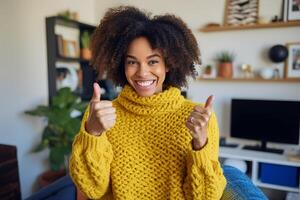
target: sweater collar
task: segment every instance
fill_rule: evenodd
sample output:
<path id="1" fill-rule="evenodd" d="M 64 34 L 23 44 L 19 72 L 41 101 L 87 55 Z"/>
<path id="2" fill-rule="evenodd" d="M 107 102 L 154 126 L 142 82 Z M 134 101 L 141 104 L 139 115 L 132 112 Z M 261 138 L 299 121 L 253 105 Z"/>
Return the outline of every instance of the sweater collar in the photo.
<path id="1" fill-rule="evenodd" d="M 120 94 L 117 99 L 117 102 L 123 106 L 127 110 L 135 114 L 140 115 L 158 115 L 176 111 L 181 106 L 184 101 L 184 97 L 181 94 L 179 89 L 174 87 L 170 87 L 162 92 L 149 97 L 143 97 L 139 96 L 131 86 L 125 84 L 125 86 Z"/>

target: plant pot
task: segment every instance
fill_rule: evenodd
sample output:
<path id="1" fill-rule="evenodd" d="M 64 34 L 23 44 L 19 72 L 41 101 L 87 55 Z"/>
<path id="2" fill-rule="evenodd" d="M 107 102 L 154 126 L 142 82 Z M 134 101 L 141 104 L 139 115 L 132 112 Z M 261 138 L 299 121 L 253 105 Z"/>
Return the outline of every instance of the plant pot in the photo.
<path id="1" fill-rule="evenodd" d="M 226 78 L 232 78 L 233 74 L 233 68 L 232 63 L 228 62 L 224 63 L 220 63 L 219 66 L 219 77 Z"/>
<path id="2" fill-rule="evenodd" d="M 85 49 L 81 49 L 81 58 L 83 59 L 90 60 L 92 56 L 91 50 L 87 48 L 83 48 Z"/>
<path id="3" fill-rule="evenodd" d="M 38 178 L 38 183 L 40 188 L 44 187 L 50 184 L 60 178 L 66 175 L 66 170 L 55 171 L 49 170 L 41 174 Z"/>

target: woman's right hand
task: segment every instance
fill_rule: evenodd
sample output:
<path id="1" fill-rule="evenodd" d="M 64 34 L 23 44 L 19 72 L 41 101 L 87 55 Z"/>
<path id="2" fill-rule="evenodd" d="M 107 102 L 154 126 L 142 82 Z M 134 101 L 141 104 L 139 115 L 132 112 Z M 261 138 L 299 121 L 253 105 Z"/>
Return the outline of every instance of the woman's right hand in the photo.
<path id="1" fill-rule="evenodd" d="M 100 86 L 96 83 L 94 83 L 93 88 L 93 96 L 90 102 L 90 109 L 88 118 L 85 124 L 85 128 L 87 132 L 93 135 L 99 136 L 100 135 L 105 131 L 110 128 L 114 126 L 116 120 L 116 116 L 115 109 L 112 105 L 112 101 L 100 100 L 101 96 L 101 91 Z"/>

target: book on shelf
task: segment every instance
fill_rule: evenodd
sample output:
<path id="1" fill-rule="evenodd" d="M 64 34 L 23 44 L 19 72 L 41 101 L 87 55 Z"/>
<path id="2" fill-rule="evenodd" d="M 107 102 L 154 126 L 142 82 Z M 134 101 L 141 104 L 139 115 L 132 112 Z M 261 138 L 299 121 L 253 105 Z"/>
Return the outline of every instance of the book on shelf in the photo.
<path id="1" fill-rule="evenodd" d="M 58 56 L 64 57 L 63 41 L 63 39 L 62 35 L 57 35 L 55 36 L 56 38 L 57 48 L 57 52 Z"/>

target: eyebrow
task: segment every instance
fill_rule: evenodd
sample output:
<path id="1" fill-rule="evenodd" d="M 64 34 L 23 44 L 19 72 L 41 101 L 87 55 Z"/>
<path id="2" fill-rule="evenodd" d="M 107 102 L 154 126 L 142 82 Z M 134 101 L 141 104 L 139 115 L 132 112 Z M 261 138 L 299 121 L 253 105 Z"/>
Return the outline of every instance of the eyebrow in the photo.
<path id="1" fill-rule="evenodd" d="M 158 54 L 157 53 L 147 56 L 147 59 L 155 57 L 162 57 Z M 127 55 L 126 58 L 131 58 L 137 60 L 137 58 L 136 57 L 131 55 Z"/>

